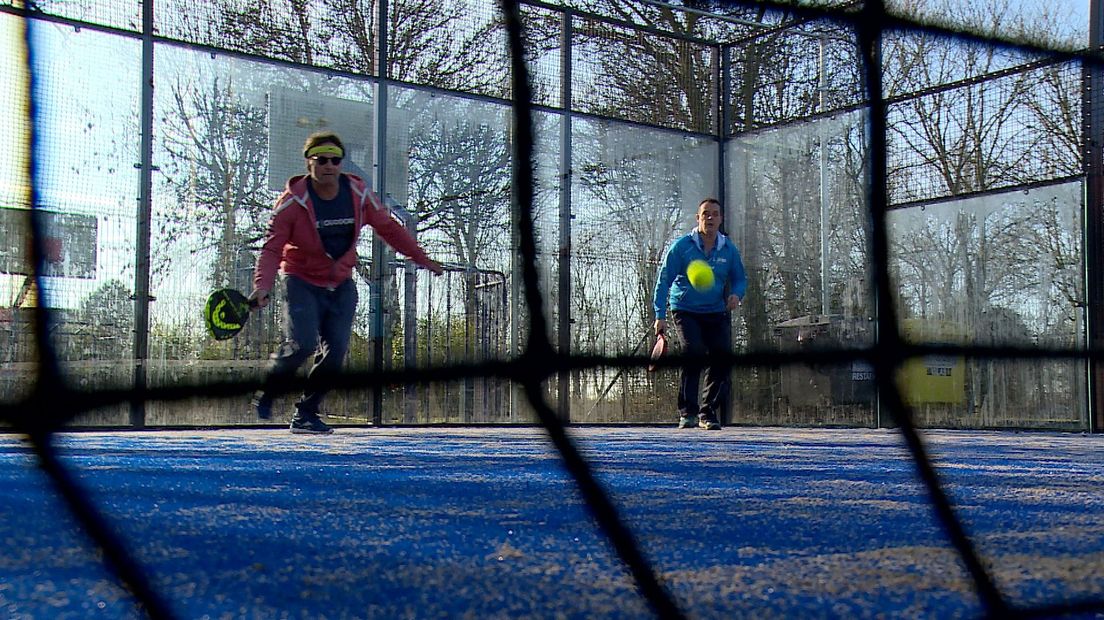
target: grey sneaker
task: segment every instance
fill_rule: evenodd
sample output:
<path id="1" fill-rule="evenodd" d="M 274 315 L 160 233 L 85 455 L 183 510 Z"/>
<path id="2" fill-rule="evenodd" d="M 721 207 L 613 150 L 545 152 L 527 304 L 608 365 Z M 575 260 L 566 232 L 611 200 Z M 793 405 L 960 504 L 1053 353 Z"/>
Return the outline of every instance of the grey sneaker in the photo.
<path id="1" fill-rule="evenodd" d="M 704 414 L 699 417 L 698 426 L 703 429 L 710 430 L 721 430 L 721 426 L 715 416 L 711 414 Z"/>
<path id="2" fill-rule="evenodd" d="M 293 418 L 290 424 L 290 431 L 294 434 L 328 434 L 333 433 L 333 428 L 326 424 L 316 415 L 301 415 L 297 413 Z"/>
<path id="3" fill-rule="evenodd" d="M 680 416 L 678 426 L 679 429 L 683 429 L 692 428 L 698 426 L 698 416 L 690 414 L 690 415 Z"/>

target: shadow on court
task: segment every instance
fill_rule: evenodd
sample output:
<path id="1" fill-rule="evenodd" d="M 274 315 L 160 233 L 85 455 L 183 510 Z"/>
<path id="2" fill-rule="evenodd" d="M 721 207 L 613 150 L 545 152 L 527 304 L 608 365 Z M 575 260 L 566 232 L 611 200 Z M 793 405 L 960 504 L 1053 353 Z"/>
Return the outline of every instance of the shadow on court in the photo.
<path id="1" fill-rule="evenodd" d="M 181 618 L 443 618 L 447 617 L 640 618 L 651 614 L 594 523 L 540 429 L 390 429 L 342 429 L 328 437 L 295 437 L 282 430 L 244 430 L 65 434 L 54 439 L 61 453 Z M 647 428 L 587 428 L 571 430 L 662 580 L 691 618 L 874 617 L 974 618 L 982 612 L 967 575 L 940 530 L 898 435 L 891 431 L 728 428 L 720 432 Z M 925 435 L 951 497 L 1002 590 L 1016 606 L 1061 602 L 1104 593 L 1104 436 L 994 432 L 933 431 Z M 0 434 L 0 608 L 11 618 L 141 617 L 128 593 L 115 583 L 17 436 Z"/>

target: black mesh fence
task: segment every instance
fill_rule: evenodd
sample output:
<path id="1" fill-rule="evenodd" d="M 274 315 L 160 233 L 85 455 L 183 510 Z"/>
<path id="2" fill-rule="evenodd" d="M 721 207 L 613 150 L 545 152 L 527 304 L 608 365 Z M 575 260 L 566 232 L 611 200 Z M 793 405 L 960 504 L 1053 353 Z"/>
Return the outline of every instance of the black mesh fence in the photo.
<path id="1" fill-rule="evenodd" d="M 527 336 L 509 203 L 511 127 L 501 15 L 494 9 L 434 12 L 421 4 L 394 2 L 382 23 L 372 3 L 298 9 L 294 3 L 164 5 L 155 11 L 152 40 L 119 26 L 117 6 L 88 3 L 9 5 L 2 16 L 10 33 L 28 19 L 34 47 L 39 199 L 51 253 L 42 282 L 57 354 L 64 371 L 83 387 L 125 387 L 140 376 L 164 386 L 216 376 L 255 378 L 280 339 L 280 311 L 268 313 L 231 344 L 209 342 L 193 312 L 213 285 L 246 288 L 271 205 L 287 177 L 302 172 L 296 151 L 311 130 L 336 129 L 349 145 L 348 169 L 370 180 L 383 168 L 382 191 L 417 218 L 425 245 L 450 263 L 506 273 L 510 333 L 503 356 L 517 355 Z M 836 345 L 865 347 L 876 319 L 867 216 L 868 117 L 854 24 L 814 10 L 739 6 L 679 12 L 647 4 L 524 5 L 528 62 L 539 123 L 536 231 L 549 332 L 556 346 L 587 354 L 633 351 L 647 325 L 656 261 L 670 241 L 690 227 L 697 199 L 723 194 L 729 232 L 743 252 L 754 292 L 734 322 L 735 345 L 752 351 L 789 350 L 798 324 L 828 322 Z M 949 321 L 964 335 L 938 337 L 935 343 L 1081 347 L 1086 333 L 1082 200 L 1084 67 L 1062 47 L 1072 34 L 1058 36 L 1054 52 L 1028 45 L 1002 45 L 928 25 L 888 20 L 881 55 L 887 105 L 887 176 L 895 302 L 904 318 L 927 323 L 909 334 L 941 334 Z M 746 421 L 880 424 L 876 398 L 861 383 L 862 365 L 815 370 L 813 393 L 795 394 L 788 374 L 764 367 L 739 381 L 749 396 L 732 402 Z M 6 187 L 8 357 L 14 393 L 35 374 L 31 315 L 38 291 L 28 272 L 25 183 L 12 150 Z M 952 374 L 935 425 L 1036 427 L 1039 400 L 997 388 L 967 359 Z M 358 324 L 352 368 L 396 368 L 392 342 L 404 340 L 398 269 L 387 266 L 379 274 L 363 271 L 361 295 L 370 301 Z M 1086 427 L 1085 383 L 1043 363 L 1032 379 L 1046 395 L 1077 386 L 1060 407 L 1069 414 L 1042 426 Z M 151 424 L 245 422 L 249 413 L 230 403 L 199 421 L 181 412 L 161 415 L 151 403 Z M 586 409 L 606 408 L 582 376 L 549 388 Z M 145 217 L 137 190 L 148 173 L 150 185 L 150 256 L 134 236 Z M 152 109 L 142 110 L 142 46 L 153 47 Z M 130 301 L 146 268 L 152 283 L 146 326 Z M 670 401 L 627 411 L 623 421 L 652 421 L 668 414 Z M 141 170 L 143 116 L 152 116 L 151 171 Z M 527 420 L 528 412 L 480 411 L 473 419 Z M 358 403 L 335 412 L 351 420 L 393 416 L 362 411 Z M 27 128 L 14 107 L 3 122 L 13 136 Z M 989 402 L 1013 409 L 998 418 L 978 414 Z M 6 76 L 22 76 L 19 56 L 9 56 Z M 623 400 L 649 402 L 649 387 Z M 610 238 L 637 249 L 608 251 Z M 382 59 L 390 65 L 382 80 L 374 64 Z M 1008 36 L 1027 36 L 1020 21 Z M 126 420 L 124 408 L 103 420 Z M 379 31 L 391 41 L 380 54 Z"/>
<path id="2" fill-rule="evenodd" d="M 247 289 L 267 210 L 297 163 L 286 158 L 312 129 L 333 128 L 348 137 L 348 163 L 384 195 L 395 213 L 448 268 L 434 279 L 366 242 L 357 278 L 362 300 L 346 373 L 334 379 L 333 418 L 351 424 L 538 423 L 545 428 L 600 526 L 659 617 L 680 614 L 566 431 L 567 422 L 670 423 L 675 355 L 656 374 L 644 371 L 656 265 L 670 242 L 689 228 L 699 199 L 714 194 L 725 199 L 727 226 L 750 271 L 748 301 L 733 322 L 736 355 L 713 361 L 735 366 L 731 419 L 747 423 L 897 427 L 932 503 L 989 616 L 1100 613 L 1099 599 L 1018 610 L 1001 591 L 967 535 L 925 449 L 918 427 L 1095 429 L 1095 371 L 1092 239 L 1096 218 L 1084 154 L 1100 93 L 1085 90 L 1094 57 L 1043 46 L 1022 32 L 908 22 L 876 2 L 826 7 L 715 5 L 716 18 L 646 2 L 579 6 L 392 2 L 384 16 L 372 2 L 159 4 L 146 38 L 136 4 L 41 2 L 0 4 L 0 28 L 28 56 L 6 55 L 0 76 L 28 103 L 0 117 L 12 148 L 4 154 L 3 283 L 8 296 L 0 314 L 4 423 L 28 437 L 38 457 L 117 575 L 156 618 L 169 611 L 50 449 L 50 436 L 67 426 L 199 426 L 253 423 L 243 397 L 259 384 L 266 354 L 280 344 L 278 305 L 230 342 L 210 342 L 197 316 L 207 291 L 219 285 Z"/>

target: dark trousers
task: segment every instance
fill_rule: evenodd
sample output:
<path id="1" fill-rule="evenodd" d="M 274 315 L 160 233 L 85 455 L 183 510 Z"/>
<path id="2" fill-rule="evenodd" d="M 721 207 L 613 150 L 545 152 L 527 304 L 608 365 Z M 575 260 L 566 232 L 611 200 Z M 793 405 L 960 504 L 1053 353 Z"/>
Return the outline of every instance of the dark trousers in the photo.
<path id="1" fill-rule="evenodd" d="M 350 279 L 333 289 L 314 286 L 294 276 L 287 276 L 286 281 L 285 336 L 283 344 L 272 356 L 272 364 L 265 381 L 267 398 L 272 387 L 293 376 L 308 358 L 313 357 L 313 364 L 309 370 L 307 388 L 296 404 L 299 415 L 317 415 L 322 399 L 329 390 L 318 385 L 318 380 L 340 372 L 348 349 L 358 298 L 355 283 Z"/>
<path id="2" fill-rule="evenodd" d="M 719 366 L 690 361 L 681 370 L 678 405 L 680 415 L 712 415 L 719 418 L 729 387 L 730 366 L 725 365 Z M 685 345 L 685 353 L 690 356 L 702 356 L 728 353 L 731 349 L 731 327 L 728 313 L 696 313 L 681 311 L 672 311 L 671 318 Z M 703 369 L 705 370 L 705 382 L 703 391 L 700 382 Z M 703 397 L 699 407 L 699 396 Z"/>

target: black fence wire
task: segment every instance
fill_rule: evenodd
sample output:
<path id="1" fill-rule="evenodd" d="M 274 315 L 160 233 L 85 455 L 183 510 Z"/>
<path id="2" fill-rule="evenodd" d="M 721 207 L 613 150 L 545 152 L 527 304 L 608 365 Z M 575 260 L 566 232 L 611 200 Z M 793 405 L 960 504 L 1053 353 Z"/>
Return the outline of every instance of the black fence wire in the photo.
<path id="1" fill-rule="evenodd" d="M 1093 367 L 1104 359 L 1097 347 L 1075 350 L 1065 347 L 919 345 L 902 339 L 890 271 L 891 253 L 887 231 L 892 202 L 887 162 L 893 99 L 886 95 L 882 69 L 882 45 L 887 32 L 920 31 L 969 42 L 996 45 L 1019 53 L 1049 55 L 1058 62 L 1075 61 L 1100 71 L 1102 62 L 1097 54 L 1059 50 L 890 16 L 882 2 L 869 1 L 836 9 L 803 7 L 771 2 L 757 3 L 811 20 L 827 20 L 856 34 L 866 122 L 870 266 L 876 299 L 878 336 L 869 347 L 810 351 L 802 355 L 800 364 L 865 362 L 874 370 L 880 401 L 904 439 L 934 511 L 968 571 L 988 617 L 1036 617 L 1104 611 L 1104 599 L 1067 602 L 1038 607 L 1017 607 L 1001 592 L 977 552 L 931 460 L 920 431 L 894 377 L 905 361 L 930 354 L 1009 359 L 1081 360 Z M 509 85 L 487 83 L 488 92 L 511 94 L 515 134 L 512 142 L 511 203 L 516 209 L 516 228 L 526 323 L 524 344 L 512 359 L 484 359 L 419 367 L 347 372 L 329 382 L 334 388 L 380 390 L 393 385 L 433 383 L 496 377 L 520 386 L 599 525 L 658 618 L 682 618 L 682 612 L 662 585 L 614 503 L 570 437 L 566 414 L 550 404 L 546 383 L 566 372 L 602 367 L 628 371 L 649 363 L 645 355 L 601 355 L 558 351 L 552 339 L 540 265 L 540 241 L 534 233 L 538 201 L 537 123 L 520 2 L 502 0 L 504 39 L 510 71 Z M 171 607 L 154 588 L 129 550 L 125 537 L 116 532 L 60 460 L 52 443 L 53 436 L 89 409 L 122 404 L 135 405 L 149 401 L 181 401 L 201 394 L 214 398 L 237 397 L 259 386 L 255 380 L 208 381 L 132 388 L 80 390 L 69 383 L 50 336 L 55 323 L 46 304 L 33 305 L 34 348 L 37 354 L 34 382 L 25 397 L 2 404 L 0 419 L 27 438 L 40 464 L 89 536 L 103 549 L 106 563 L 152 618 L 172 618 Z M 42 275 L 50 262 L 44 213 L 30 209 L 31 255 L 38 291 L 49 288 Z M 791 352 L 752 351 L 709 359 L 733 368 L 794 363 Z M 689 106 L 690 116 L 652 119 L 657 124 L 708 132 L 715 126 L 714 107 Z M 109 27 L 135 28 L 135 16 L 113 16 Z M 675 354 L 658 363 L 665 368 L 676 368 L 689 359 Z M 40 174 L 34 157 L 25 162 L 27 179 L 35 180 Z M 26 38 L 27 66 L 35 67 L 34 42 Z M 306 382 L 297 379 L 280 388 L 285 394 L 303 388 Z M 28 187 L 27 203 L 38 206 L 37 182 Z M 27 115 L 37 119 L 36 96 L 29 98 Z M 29 126 L 31 153 L 38 141 L 33 121 Z M 36 94 L 35 73 L 28 71 L 28 92 Z M 333 51 L 326 62 L 339 66 L 341 55 Z M 719 59 L 707 58 L 706 65 L 719 65 Z M 586 36 L 598 36 L 595 27 Z"/>

